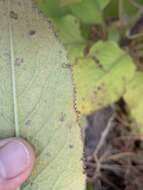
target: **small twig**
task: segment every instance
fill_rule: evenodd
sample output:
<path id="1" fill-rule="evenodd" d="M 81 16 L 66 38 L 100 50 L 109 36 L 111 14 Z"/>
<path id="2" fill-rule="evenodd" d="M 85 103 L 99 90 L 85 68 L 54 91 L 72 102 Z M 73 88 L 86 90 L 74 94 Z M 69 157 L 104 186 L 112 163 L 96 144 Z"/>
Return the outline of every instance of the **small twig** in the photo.
<path id="1" fill-rule="evenodd" d="M 139 44 L 135 46 L 134 49 L 137 50 L 143 50 L 143 44 Z"/>
<path id="2" fill-rule="evenodd" d="M 113 165 L 106 164 L 102 164 L 101 167 L 101 169 L 107 170 L 111 171 L 115 173 L 119 173 L 120 172 L 121 173 L 122 172 L 122 168 L 114 164 L 115 165 L 111 164 Z"/>
<path id="3" fill-rule="evenodd" d="M 101 161 L 99 162 L 104 162 L 109 155 L 111 155 L 111 150 L 109 149 L 107 149 L 103 154 L 99 160 Z"/>
<path id="4" fill-rule="evenodd" d="M 127 127 L 130 125 L 129 121 L 126 121 L 125 118 L 122 118 L 117 116 L 117 120 L 122 124 Z"/>
<path id="5" fill-rule="evenodd" d="M 110 131 L 113 126 L 113 121 L 115 118 L 115 114 L 113 114 L 111 118 L 110 118 L 106 127 L 102 134 L 99 142 L 94 152 L 94 156 L 96 157 L 100 149 L 101 149 L 105 142 L 108 134 L 109 134 Z"/>
<path id="6" fill-rule="evenodd" d="M 141 50 L 137 52 L 136 55 L 139 57 L 143 57 L 143 50 Z"/>
<path id="7" fill-rule="evenodd" d="M 143 6 L 140 4 L 133 0 L 128 0 L 131 4 L 142 12 L 143 12 Z"/>
<path id="8" fill-rule="evenodd" d="M 116 190 L 122 190 L 116 186 L 116 185 L 111 182 L 103 175 L 102 176 L 102 180 L 106 183 L 112 187 Z"/>
<path id="9" fill-rule="evenodd" d="M 107 161 L 112 160 L 116 160 L 126 157 L 131 156 L 135 156 L 136 154 L 132 152 L 126 152 L 124 153 L 119 153 L 112 155 L 105 159 L 109 160 Z"/>
<path id="10" fill-rule="evenodd" d="M 116 140 L 121 140 L 119 139 L 123 140 L 127 140 L 125 141 L 130 140 L 139 140 L 143 141 L 143 135 L 138 134 L 140 135 L 136 134 L 138 135 L 133 135 L 127 136 L 127 135 L 119 137 L 116 137 Z"/>
<path id="11" fill-rule="evenodd" d="M 136 34 L 130 35 L 128 31 L 126 35 L 128 39 L 133 40 L 134 39 L 143 37 L 143 32 L 138 33 Z"/>
<path id="12" fill-rule="evenodd" d="M 100 176 L 101 167 L 101 163 L 99 159 L 98 159 L 96 155 L 95 154 L 95 158 L 94 156 L 96 163 L 96 173 L 94 177 L 94 178 L 98 178 L 96 177 Z"/>
<path id="13" fill-rule="evenodd" d="M 84 164 L 88 167 L 96 168 L 96 164 L 94 163 L 88 162 Z"/>

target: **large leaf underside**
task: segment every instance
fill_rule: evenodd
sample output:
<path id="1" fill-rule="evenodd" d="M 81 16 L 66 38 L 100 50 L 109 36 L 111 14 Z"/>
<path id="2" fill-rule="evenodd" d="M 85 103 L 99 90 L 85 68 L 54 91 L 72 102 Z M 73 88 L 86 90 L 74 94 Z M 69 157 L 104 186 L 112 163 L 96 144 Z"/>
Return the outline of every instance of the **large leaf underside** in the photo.
<path id="1" fill-rule="evenodd" d="M 22 189 L 27 190 L 84 190 L 84 177 L 82 173 L 82 165 L 81 161 L 82 151 L 82 146 L 80 138 L 80 130 L 77 124 L 75 112 L 73 106 L 73 91 L 70 73 L 70 70 L 65 65 L 67 62 L 66 53 L 55 37 L 48 22 L 38 11 L 30 0 L 4 0 L 0 2 L 0 35 L 0 138 L 15 136 L 14 104 L 13 99 L 13 89 L 11 64 L 14 63 L 16 88 L 17 109 L 20 135 L 30 141 L 30 142 L 35 148 L 37 159 L 35 168 L 32 175 L 28 181 L 23 185 Z"/>

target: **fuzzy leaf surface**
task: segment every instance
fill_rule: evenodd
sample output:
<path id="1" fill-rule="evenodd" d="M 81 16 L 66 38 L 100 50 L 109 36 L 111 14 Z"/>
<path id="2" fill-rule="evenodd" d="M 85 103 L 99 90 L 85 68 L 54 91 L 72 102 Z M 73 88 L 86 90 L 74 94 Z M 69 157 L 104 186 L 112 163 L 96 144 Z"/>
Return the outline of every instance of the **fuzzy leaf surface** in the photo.
<path id="1" fill-rule="evenodd" d="M 14 62 L 14 66 L 16 87 L 17 110 L 20 136 L 26 139 L 32 144 L 35 149 L 36 155 L 36 165 L 31 177 L 29 179 L 21 188 L 25 190 L 82 190 L 84 189 L 84 176 L 82 173 L 82 164 L 81 160 L 82 154 L 82 145 L 80 135 L 80 129 L 76 121 L 76 115 L 73 106 L 73 88 L 69 69 L 63 67 L 63 63 L 67 64 L 66 52 L 55 36 L 48 21 L 35 7 L 31 0 L 12 0 L 14 1 L 6 0 L 0 2 L 0 80 L 0 138 L 15 136 L 14 107 L 13 97 L 12 72 L 11 66 Z"/>

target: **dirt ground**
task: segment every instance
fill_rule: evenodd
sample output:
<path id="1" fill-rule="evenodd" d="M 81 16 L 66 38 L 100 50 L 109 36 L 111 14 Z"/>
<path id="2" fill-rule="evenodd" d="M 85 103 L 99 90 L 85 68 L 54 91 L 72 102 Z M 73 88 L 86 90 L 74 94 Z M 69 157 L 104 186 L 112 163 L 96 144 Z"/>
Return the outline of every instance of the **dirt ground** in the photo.
<path id="1" fill-rule="evenodd" d="M 136 127 L 128 116 L 125 104 L 123 100 L 120 100 L 117 104 L 107 107 L 92 114 L 87 117 L 88 124 L 86 128 L 85 134 L 84 155 L 84 167 L 87 178 L 87 182 L 92 184 L 94 190 L 142 190 L 143 188 L 143 140 L 142 142 L 143 137 L 134 131 L 131 127 Z"/>

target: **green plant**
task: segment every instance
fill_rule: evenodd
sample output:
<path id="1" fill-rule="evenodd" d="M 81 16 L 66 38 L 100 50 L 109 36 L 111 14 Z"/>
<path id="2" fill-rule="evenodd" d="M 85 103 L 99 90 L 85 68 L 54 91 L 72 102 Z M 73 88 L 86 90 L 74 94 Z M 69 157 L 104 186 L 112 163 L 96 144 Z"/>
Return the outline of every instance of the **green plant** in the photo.
<path id="1" fill-rule="evenodd" d="M 39 7 L 52 21 L 56 32 L 59 38 L 62 42 L 68 53 L 68 57 L 70 61 L 69 66 L 71 69 L 75 100 L 75 108 L 78 116 L 85 116 L 106 106 L 108 106 L 116 102 L 121 98 L 123 98 L 125 102 L 128 116 L 132 121 L 131 127 L 135 133 L 139 131 L 141 133 L 143 129 L 143 116 L 142 112 L 143 106 L 142 102 L 143 102 L 141 94 L 143 90 L 142 83 L 143 76 L 142 69 L 143 59 L 142 52 L 143 54 L 142 43 L 143 39 L 142 30 L 143 23 L 142 19 L 143 5 L 143 1 L 125 0 L 91 0 L 51 1 L 35 0 Z"/>
<path id="2" fill-rule="evenodd" d="M 68 55 L 72 69 L 73 81 L 75 91 L 76 109 L 82 114 L 88 114 L 102 107 L 110 104 L 116 101 L 121 97 L 125 97 L 126 103 L 133 118 L 142 126 L 143 121 L 139 107 L 142 107 L 141 100 L 136 99 L 134 95 L 129 97 L 129 93 L 131 96 L 132 81 L 141 80 L 137 82 L 141 84 L 142 73 L 141 69 L 137 69 L 135 57 L 130 55 L 130 44 L 137 43 L 132 48 L 138 47 L 136 55 L 140 51 L 140 56 L 142 56 L 142 44 L 142 22 L 138 30 L 133 34 L 130 33 L 131 28 L 134 27 L 135 22 L 141 15 L 143 10 L 142 1 L 126 0 L 125 1 L 121 0 L 101 0 L 103 1 L 93 0 L 67 1 L 49 1 L 35 0 L 41 10 L 51 18 L 54 24 L 55 29 L 59 37 L 62 41 L 68 52 Z M 126 39 L 133 39 L 125 46 L 120 44 Z M 140 93 L 141 87 L 137 87 L 136 94 Z M 140 101 L 140 105 L 136 102 Z M 133 106 L 133 99 L 135 103 Z M 141 131 L 142 127 L 140 127 Z"/>
<path id="3" fill-rule="evenodd" d="M 143 6 L 142 0 L 37 0 L 27 0 L 19 2 L 18 0 L 12 2 L 8 0 L 9 4 L 5 1 L 0 1 L 0 18 L 1 22 L 0 33 L 0 80 L 1 91 L 0 96 L 1 101 L 0 120 L 1 124 L 0 131 L 0 137 L 18 136 L 22 136 L 31 142 L 35 148 L 37 159 L 36 166 L 30 179 L 20 188 L 26 190 L 47 190 L 45 189 L 71 190 L 75 189 L 82 190 L 85 188 L 85 175 L 83 175 L 82 162 L 83 145 L 80 132 L 79 122 L 80 116 L 85 116 L 104 107 L 112 104 L 123 98 L 126 104 L 128 115 L 138 128 L 133 127 L 133 131 L 143 132 L 143 99 L 142 95 L 143 89 L 142 85 L 143 79 L 142 67 L 143 61 L 142 51 L 143 34 L 142 36 L 143 21 L 138 24 L 139 18 L 142 18 Z M 40 14 L 34 6 L 35 4 L 48 18 Z M 48 19 L 52 20 L 52 24 L 48 23 Z M 89 185 L 88 189 L 93 189 Z"/>

